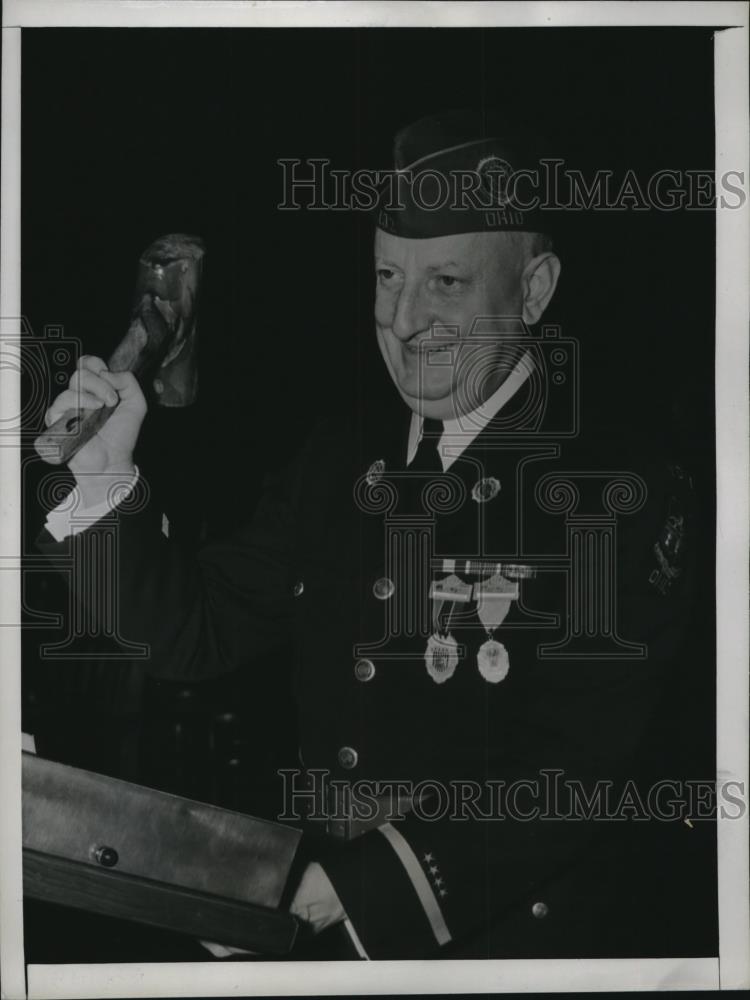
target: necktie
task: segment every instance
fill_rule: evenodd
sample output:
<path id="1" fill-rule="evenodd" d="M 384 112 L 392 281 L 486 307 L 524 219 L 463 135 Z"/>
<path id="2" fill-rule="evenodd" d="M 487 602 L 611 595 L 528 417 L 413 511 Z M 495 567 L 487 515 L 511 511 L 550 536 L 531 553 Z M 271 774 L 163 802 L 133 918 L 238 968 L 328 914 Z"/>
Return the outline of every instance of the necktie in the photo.
<path id="1" fill-rule="evenodd" d="M 434 477 L 442 473 L 443 469 L 439 451 L 439 444 L 443 429 L 442 422 L 425 417 L 422 429 L 422 436 L 412 462 L 407 467 L 408 476 L 401 486 L 402 511 L 425 515 L 422 501 L 422 491 Z"/>
<path id="2" fill-rule="evenodd" d="M 407 468 L 411 471 L 429 473 L 441 473 L 443 469 L 439 449 L 439 444 L 443 431 L 443 422 L 430 418 L 425 418 L 423 422 L 422 436 L 413 460 Z"/>

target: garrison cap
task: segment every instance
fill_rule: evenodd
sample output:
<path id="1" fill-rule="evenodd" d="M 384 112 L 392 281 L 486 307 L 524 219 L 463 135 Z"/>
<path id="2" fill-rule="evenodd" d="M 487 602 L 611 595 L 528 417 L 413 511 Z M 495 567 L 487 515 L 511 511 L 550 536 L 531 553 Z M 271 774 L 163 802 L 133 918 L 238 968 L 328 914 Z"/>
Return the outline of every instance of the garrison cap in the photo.
<path id="1" fill-rule="evenodd" d="M 538 145 L 512 130 L 497 115 L 473 111 L 449 111 L 424 118 L 398 131 L 394 143 L 394 174 L 381 190 L 377 212 L 377 225 L 385 231 L 408 238 L 425 238 L 471 232 L 513 231 L 551 234 L 550 220 L 535 206 L 539 171 Z"/>

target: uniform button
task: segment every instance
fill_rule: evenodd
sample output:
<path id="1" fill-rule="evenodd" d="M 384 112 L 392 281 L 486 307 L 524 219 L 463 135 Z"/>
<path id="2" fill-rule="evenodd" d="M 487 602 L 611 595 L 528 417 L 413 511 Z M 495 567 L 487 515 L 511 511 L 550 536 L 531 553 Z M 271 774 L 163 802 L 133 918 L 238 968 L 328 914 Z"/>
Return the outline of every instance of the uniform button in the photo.
<path id="1" fill-rule="evenodd" d="M 329 821 L 328 826 L 328 832 L 331 836 L 339 838 L 348 839 L 348 826 L 346 821 Z"/>
<path id="2" fill-rule="evenodd" d="M 304 591 L 304 582 L 300 580 L 294 585 L 293 592 L 294 596 L 297 597 L 301 596 Z"/>
<path id="3" fill-rule="evenodd" d="M 395 590 L 395 585 L 391 579 L 386 577 L 382 577 L 377 580 L 373 586 L 373 592 L 376 598 L 380 600 L 387 600 L 392 596 Z"/>
<path id="4" fill-rule="evenodd" d="M 354 670 L 357 680 L 364 682 L 370 681 L 375 676 L 375 667 L 372 661 L 368 659 L 360 659 L 355 664 Z"/>
<path id="5" fill-rule="evenodd" d="M 338 754 L 338 761 L 341 767 L 348 769 L 352 769 L 357 765 L 358 759 L 358 753 L 351 747 L 346 746 L 339 749 Z"/>
<path id="6" fill-rule="evenodd" d="M 542 919 L 548 915 L 549 909 L 546 903 L 540 901 L 534 903 L 531 908 L 533 916 L 538 919 Z"/>

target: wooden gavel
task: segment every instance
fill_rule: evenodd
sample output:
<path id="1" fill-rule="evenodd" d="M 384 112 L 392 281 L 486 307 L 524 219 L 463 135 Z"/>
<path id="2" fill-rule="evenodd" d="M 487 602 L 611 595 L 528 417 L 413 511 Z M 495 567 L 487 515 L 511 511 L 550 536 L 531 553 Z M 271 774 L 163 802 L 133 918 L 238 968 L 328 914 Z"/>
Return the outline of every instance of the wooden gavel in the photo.
<path id="1" fill-rule="evenodd" d="M 198 237 L 181 234 L 170 234 L 161 237 L 149 246 L 140 257 L 131 320 L 127 333 L 107 362 L 111 372 L 132 371 L 141 382 L 155 374 L 154 387 L 163 406 L 186 406 L 194 400 L 197 391 L 196 344 L 196 309 L 205 247 Z M 42 459 L 52 465 L 65 464 L 104 425 L 116 407 L 103 406 L 98 409 L 71 408 L 35 439 L 35 449 Z"/>

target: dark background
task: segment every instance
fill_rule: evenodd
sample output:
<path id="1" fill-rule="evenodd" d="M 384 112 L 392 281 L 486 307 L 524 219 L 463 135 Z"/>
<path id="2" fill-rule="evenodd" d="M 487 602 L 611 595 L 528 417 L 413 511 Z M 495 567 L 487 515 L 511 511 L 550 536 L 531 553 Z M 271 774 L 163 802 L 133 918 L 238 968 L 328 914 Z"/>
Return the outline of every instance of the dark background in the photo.
<path id="1" fill-rule="evenodd" d="M 278 157 L 327 157 L 335 169 L 388 168 L 393 132 L 418 117 L 444 108 L 485 107 L 505 110 L 511 120 L 548 136 L 549 147 L 590 178 L 598 169 L 635 170 L 644 182 L 657 169 L 713 169 L 713 34 L 707 29 L 573 29 L 23 30 L 22 186 L 23 312 L 37 341 L 52 323 L 91 353 L 107 356 L 126 330 L 138 255 L 155 237 L 174 230 L 199 234 L 208 245 L 201 310 L 200 401 L 188 413 L 150 411 L 138 461 L 172 505 L 174 530 L 189 542 L 231 529 L 253 508 L 264 469 L 285 459 L 311 420 L 358 401 L 372 407 L 389 390 L 372 332 L 371 219 L 360 213 L 277 211 L 282 189 Z M 714 291 L 714 218 L 712 212 L 581 213 L 566 221 L 557 246 L 564 265 L 561 284 L 545 318 L 581 342 L 583 423 L 599 425 L 604 455 L 610 427 L 666 435 L 698 486 L 708 576 L 705 618 L 706 670 L 669 696 L 683 702 L 692 738 L 674 747 L 693 756 L 691 776 L 713 775 Z M 294 728 L 283 692 L 283 657 L 248 675 L 192 686 L 147 680 L 130 663 L 45 662 L 38 645 L 56 639 L 55 630 L 28 627 L 24 647 L 24 722 L 45 755 L 231 806 L 273 813 L 275 789 L 264 777 L 282 763 L 294 766 Z M 53 575 L 35 571 L 26 579 L 25 601 L 34 612 L 64 609 L 65 592 Z M 30 459 L 23 467 L 28 500 L 24 532 L 29 552 L 44 517 L 34 494 L 45 468 Z M 70 374 L 72 362 L 48 361 L 46 396 L 58 391 L 55 376 Z M 32 406 L 26 430 L 32 435 L 40 412 Z"/>

